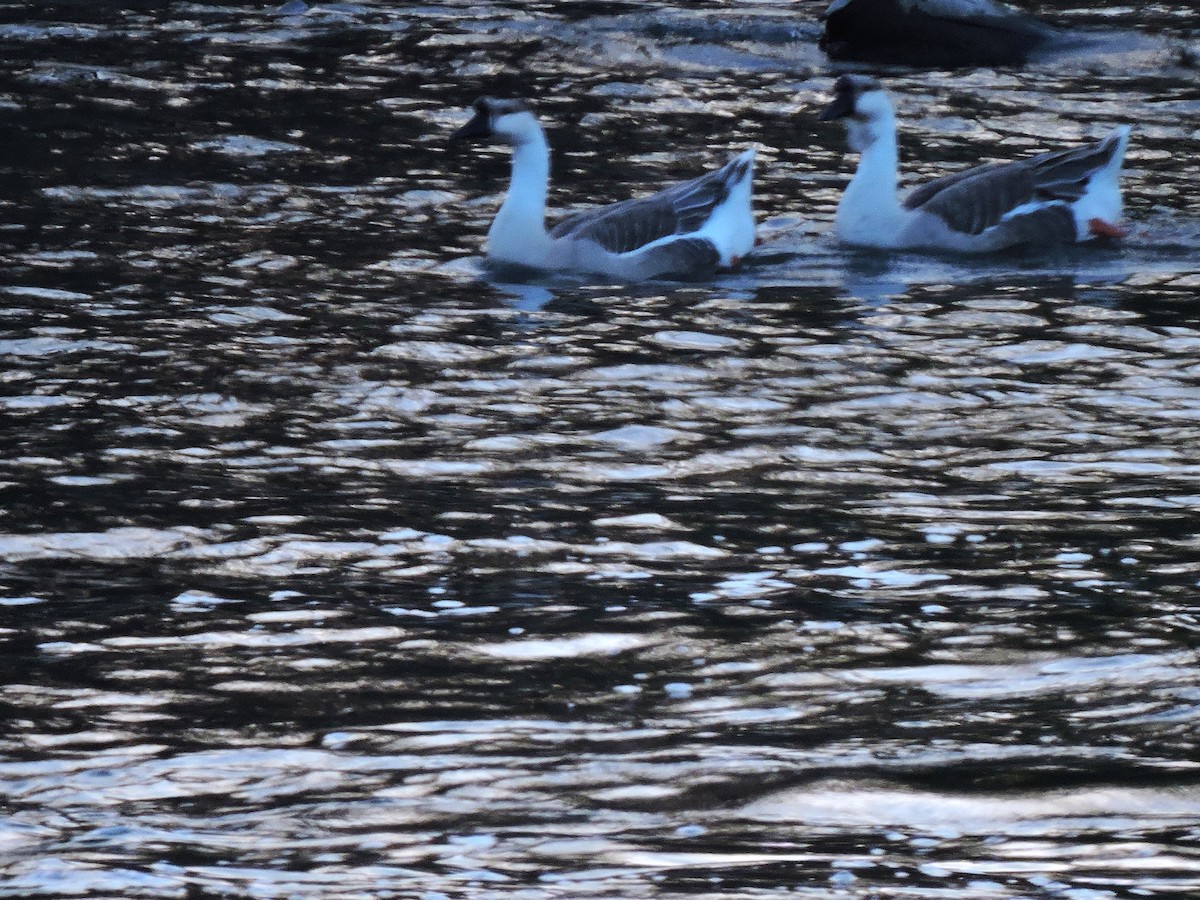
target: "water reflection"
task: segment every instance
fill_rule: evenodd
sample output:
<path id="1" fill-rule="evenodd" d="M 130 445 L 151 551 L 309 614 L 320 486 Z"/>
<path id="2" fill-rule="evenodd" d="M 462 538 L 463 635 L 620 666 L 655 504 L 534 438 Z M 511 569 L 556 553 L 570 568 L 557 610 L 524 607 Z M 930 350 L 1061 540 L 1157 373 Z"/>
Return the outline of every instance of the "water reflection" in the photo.
<path id="1" fill-rule="evenodd" d="M 981 154 L 1001 158 L 1134 120 L 1127 193 L 1136 233 L 1123 247 L 974 261 L 845 251 L 826 234 L 847 168 L 840 133 L 813 120 L 829 81 L 814 49 L 817 3 L 683 9 L 622 4 L 443 4 L 402 9 L 364 2 L 250 11 L 242 5 L 76 6 L 2 9 L 0 97 L 12 134 L 0 181 L 5 429 L 0 430 L 0 689 L 10 727 L 0 734 L 0 871 L 3 896 L 750 896 L 782 889 L 813 897 L 1175 896 L 1198 890 L 1194 733 L 1200 705 L 1196 652 L 1198 369 L 1191 107 L 1197 76 L 1164 49 L 1180 37 L 1177 8 L 1062 11 L 1067 19 L 1139 29 L 1151 44 L 1107 61 L 1051 60 L 1023 72 L 891 73 L 910 128 L 902 153 L 913 180 Z M 750 266 L 713 284 L 611 285 L 569 276 L 517 281 L 477 258 L 507 161 L 448 153 L 444 139 L 459 108 L 483 90 L 534 96 L 553 123 L 558 205 L 620 199 L 722 160 L 729 147 L 758 141 L 764 243 Z"/>

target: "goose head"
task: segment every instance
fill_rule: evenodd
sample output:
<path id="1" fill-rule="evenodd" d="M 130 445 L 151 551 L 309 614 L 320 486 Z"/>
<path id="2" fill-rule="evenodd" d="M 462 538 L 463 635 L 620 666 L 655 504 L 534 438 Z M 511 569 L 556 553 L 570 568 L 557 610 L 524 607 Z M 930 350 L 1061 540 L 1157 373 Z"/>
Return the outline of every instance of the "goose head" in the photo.
<path id="1" fill-rule="evenodd" d="M 875 78 L 864 75 L 847 74 L 839 77 L 834 85 L 834 98 L 824 109 L 820 117 L 822 121 L 841 119 L 846 125 L 850 147 L 857 152 L 864 151 L 879 139 L 890 133 L 894 134 L 894 115 L 891 104 L 881 83 Z"/>
<path id="2" fill-rule="evenodd" d="M 518 146 L 541 135 L 541 128 L 528 105 L 524 101 L 482 97 L 473 102 L 474 117 L 453 133 L 452 137 L 456 139 L 479 139 L 496 141 L 514 146 Z"/>

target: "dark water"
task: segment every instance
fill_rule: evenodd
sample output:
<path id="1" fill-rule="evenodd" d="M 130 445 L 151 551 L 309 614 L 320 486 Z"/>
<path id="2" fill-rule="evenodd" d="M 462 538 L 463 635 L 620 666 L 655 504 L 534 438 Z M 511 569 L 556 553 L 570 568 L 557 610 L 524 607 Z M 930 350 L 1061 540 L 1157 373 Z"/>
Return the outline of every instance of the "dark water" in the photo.
<path id="1" fill-rule="evenodd" d="M 839 131 L 816 121 L 831 75 L 814 47 L 820 3 L 328 4 L 298 15 L 252 5 L 0 3 L 0 249 L 2 253 L 0 488 L 0 895 L 7 897 L 514 898 L 1126 898 L 1200 896 L 1200 380 L 1199 71 L 1186 65 L 1197 19 L 1192 3 L 1039 8 L 1070 25 L 1123 32 L 1100 48 L 1011 72 L 891 73 L 909 174 L 1056 147 L 1127 121 L 1134 128 L 1125 181 L 1132 236 L 1122 246 L 968 261 L 845 252 L 827 234 L 849 166 Z M 561 276 L 521 285 L 483 271 L 477 253 L 508 171 L 504 153 L 451 151 L 446 136 L 480 92 L 533 97 L 555 145 L 555 205 L 615 200 L 700 171 L 750 142 L 761 146 L 757 201 L 765 244 L 746 271 L 711 284 L 617 286 Z"/>

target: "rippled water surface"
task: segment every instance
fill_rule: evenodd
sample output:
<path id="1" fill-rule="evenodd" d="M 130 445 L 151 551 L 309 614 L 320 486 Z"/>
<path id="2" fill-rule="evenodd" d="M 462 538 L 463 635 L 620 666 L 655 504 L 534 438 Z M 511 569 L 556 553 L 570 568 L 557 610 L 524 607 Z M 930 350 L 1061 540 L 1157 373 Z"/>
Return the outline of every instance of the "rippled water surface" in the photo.
<path id="1" fill-rule="evenodd" d="M 1020 71 L 885 72 L 902 120 L 902 162 L 910 178 L 1066 145 L 1125 121 L 1134 127 L 1125 180 L 1131 235 L 1122 245 L 972 260 L 847 252 L 828 233 L 850 166 L 839 129 L 817 121 L 834 74 L 815 48 L 821 3 L 750 3 L 246 4 L 0 3 L 0 260 L 0 558 L 0 897 L 355 898 L 807 897 L 1090 900 L 1200 896 L 1200 228 L 1195 213 L 1200 97 L 1192 3 L 1040 5 L 1038 12 L 1104 40 Z M 508 175 L 503 151 L 451 148 L 446 138 L 481 92 L 534 99 L 555 147 L 555 206 L 617 200 L 699 172 L 756 142 L 762 246 L 743 271 L 713 283 L 616 285 L 570 276 L 521 281 L 481 265 L 479 247 Z"/>

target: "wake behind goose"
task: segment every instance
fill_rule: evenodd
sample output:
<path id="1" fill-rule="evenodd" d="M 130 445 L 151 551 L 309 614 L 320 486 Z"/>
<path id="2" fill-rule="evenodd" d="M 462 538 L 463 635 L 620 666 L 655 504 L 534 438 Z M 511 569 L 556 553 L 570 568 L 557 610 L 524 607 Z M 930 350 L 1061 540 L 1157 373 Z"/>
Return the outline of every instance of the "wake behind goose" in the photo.
<path id="1" fill-rule="evenodd" d="M 634 281 L 660 277 L 698 277 L 737 266 L 754 245 L 754 222 L 751 207 L 754 149 L 748 149 L 721 168 L 652 195 L 570 214 L 547 232 L 545 223 L 550 157 L 545 134 L 529 107 L 524 102 L 484 97 L 474 103 L 474 117 L 453 135 L 457 138 L 491 139 L 513 146 L 512 174 L 508 193 L 489 230 L 486 255 L 490 261 L 538 269 L 595 273 Z"/>
<path id="2" fill-rule="evenodd" d="M 836 80 L 834 100 L 822 111 L 822 120 L 843 119 L 851 148 L 861 154 L 859 165 L 838 206 L 835 221 L 836 234 L 848 244 L 887 249 L 915 249 L 986 252 L 1018 245 L 1056 245 L 1124 235 L 1118 224 L 1123 208 L 1118 179 L 1130 130 L 1122 125 L 1101 141 L 1009 163 L 986 164 L 938 178 L 911 191 L 902 204 L 898 198 L 898 155 L 894 110 L 879 81 L 869 76 L 845 75 Z"/>

